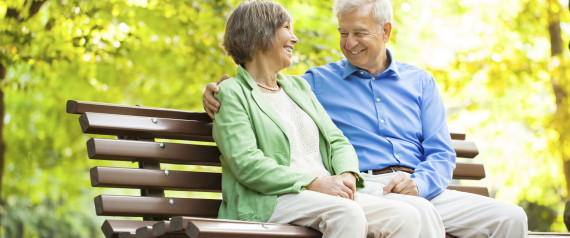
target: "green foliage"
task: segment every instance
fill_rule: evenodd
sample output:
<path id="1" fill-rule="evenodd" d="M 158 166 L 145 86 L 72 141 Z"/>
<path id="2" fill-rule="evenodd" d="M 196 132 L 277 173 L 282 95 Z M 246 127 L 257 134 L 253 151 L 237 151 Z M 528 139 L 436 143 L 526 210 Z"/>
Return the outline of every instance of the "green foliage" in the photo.
<path id="1" fill-rule="evenodd" d="M 0 62 L 7 70 L 6 78 L 0 84 L 5 96 L 4 140 L 7 148 L 1 195 L 2 217 L 1 237 L 100 237 L 101 218 L 95 217 L 92 198 L 101 191 L 90 188 L 88 169 L 97 163 L 88 160 L 85 151 L 86 136 L 82 135 L 76 117 L 65 113 L 65 101 L 70 99 L 201 111 L 201 93 L 206 83 L 217 80 L 223 73 L 234 74 L 236 67 L 220 46 L 226 18 L 240 1 L 203 0 L 185 1 L 110 0 L 106 1 L 71 0 L 51 1 L 0 0 Z M 551 115 L 557 110 L 551 84 L 552 75 L 560 75 L 560 84 L 567 89 L 570 64 L 567 51 L 555 61 L 550 56 L 548 0 L 471 1 L 467 0 L 412 1 L 394 0 L 395 19 L 392 37 L 388 46 L 398 60 L 415 64 L 429 70 L 437 80 L 447 105 L 450 128 L 466 132 L 477 143 L 482 154 L 478 158 L 485 162 L 492 194 L 499 199 L 523 205 L 532 218 L 531 229 L 562 231 L 562 203 L 567 195 L 561 169 L 561 151 L 554 142 L 561 136 L 556 130 L 569 123 Z M 301 41 L 295 48 L 295 64 L 284 73 L 299 74 L 310 68 L 343 58 L 338 43 L 337 22 L 330 1 L 295 0 L 281 1 L 293 16 L 295 33 Z M 560 12 L 563 39 L 566 43 L 570 37 L 570 17 L 568 11 Z"/>
<path id="2" fill-rule="evenodd" d="M 565 231 L 562 222 L 562 206 L 567 199 L 566 183 L 562 167 L 563 153 L 568 147 L 561 144 L 561 135 L 568 131 L 568 118 L 556 117 L 556 110 L 570 110 L 569 104 L 562 104 L 557 107 L 551 81 L 557 77 L 560 87 L 570 91 L 568 50 L 558 57 L 552 58 L 549 27 L 553 13 L 549 11 L 548 6 L 558 6 L 563 43 L 570 39 L 569 12 L 560 9 L 568 9 L 568 1 L 549 5 L 549 1 L 523 0 L 519 1 L 503 1 L 499 4 L 494 1 L 460 1 L 414 2 L 408 11 L 403 11 L 406 1 L 395 1 L 396 23 L 399 28 L 391 42 L 399 59 L 413 63 L 427 69 L 433 74 L 444 94 L 444 100 L 448 109 L 448 120 L 452 130 L 466 131 L 472 140 L 476 141 L 481 153 L 478 157 L 485 163 L 487 170 L 487 184 L 496 198 L 524 205 L 529 217 L 533 217 L 529 225 L 530 229 Z"/>

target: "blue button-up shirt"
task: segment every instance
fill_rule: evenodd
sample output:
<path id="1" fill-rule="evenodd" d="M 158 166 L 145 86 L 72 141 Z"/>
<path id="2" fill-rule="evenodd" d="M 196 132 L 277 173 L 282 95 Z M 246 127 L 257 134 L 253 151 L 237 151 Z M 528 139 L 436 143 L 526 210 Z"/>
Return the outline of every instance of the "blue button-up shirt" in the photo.
<path id="1" fill-rule="evenodd" d="M 387 54 L 391 63 L 388 69 L 379 75 L 371 75 L 349 63 L 346 59 L 318 67 L 311 68 L 303 76 L 311 86 L 313 91 L 332 119 L 354 146 L 359 158 L 360 171 L 375 170 L 395 165 L 407 166 L 416 169 L 411 177 L 416 184 L 421 197 L 430 198 L 440 193 L 449 185 L 455 165 L 455 156 L 445 118 L 445 109 L 434 78 L 427 72 L 417 67 L 395 61 L 387 49 Z"/>

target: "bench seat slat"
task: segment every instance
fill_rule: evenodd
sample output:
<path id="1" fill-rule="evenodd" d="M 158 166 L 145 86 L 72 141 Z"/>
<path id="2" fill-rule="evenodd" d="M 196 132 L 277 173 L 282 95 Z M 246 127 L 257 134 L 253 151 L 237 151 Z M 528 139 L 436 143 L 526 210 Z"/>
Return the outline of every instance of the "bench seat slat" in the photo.
<path id="1" fill-rule="evenodd" d="M 478 186 L 474 186 L 456 185 L 450 185 L 449 184 L 448 189 L 460 191 L 465 192 L 472 193 L 484 196 L 489 197 L 489 193 L 487 187 Z"/>
<path id="2" fill-rule="evenodd" d="M 477 148 L 474 142 L 469 141 L 457 140 L 452 140 L 452 145 L 457 155 L 457 157 L 466 158 L 472 158 L 476 157 L 479 153 Z"/>
<path id="3" fill-rule="evenodd" d="M 313 229 L 306 227 L 287 224 L 269 223 L 245 221 L 218 219 L 214 219 L 191 217 L 175 217 L 171 219 L 170 226 L 171 233 L 166 234 L 176 234 L 180 232 L 180 230 L 184 231 L 188 237 L 203 237 L 214 238 L 237 237 L 241 238 L 252 237 L 265 237 L 269 238 L 288 237 L 318 238 L 323 237 L 321 233 Z"/>
<path id="4" fill-rule="evenodd" d="M 219 173 L 180 171 L 169 170 L 167 176 L 164 170 L 125 168 L 103 167 L 95 167 L 91 169 L 91 179 L 93 187 L 135 188 L 150 189 L 173 190 L 193 191 L 216 192 L 221 192 L 221 174 Z"/>
<path id="5" fill-rule="evenodd" d="M 131 237 L 136 234 L 137 228 L 145 226 L 151 226 L 158 221 L 148 221 L 126 220 L 105 220 L 101 228 L 106 238 L 110 238 L 114 237 L 123 238 Z"/>
<path id="6" fill-rule="evenodd" d="M 123 115 L 144 116 L 149 117 L 170 118 L 174 119 L 195 120 L 208 122 L 212 121 L 206 113 L 189 111 L 169 109 L 148 107 L 129 106 L 113 104 L 89 102 L 84 101 L 68 100 L 67 102 L 66 109 L 67 113 L 76 114 L 81 114 L 87 112 L 91 112 Z"/>
<path id="7" fill-rule="evenodd" d="M 178 164 L 199 165 L 221 166 L 219 159 L 220 153 L 216 146 L 198 145 L 187 144 L 169 143 L 163 142 L 164 148 L 161 148 L 160 143 L 155 142 L 128 140 L 105 139 L 99 138 L 92 138 L 87 143 L 88 156 L 92 159 L 128 161 L 137 161 Z"/>
<path id="8" fill-rule="evenodd" d="M 153 223 L 152 230 L 152 237 L 155 238 L 166 237 L 170 238 L 177 237 L 184 237 L 189 238 L 186 234 L 183 229 L 173 230 L 172 229 L 172 225 L 171 221 L 161 221 L 154 224 Z M 209 218 L 212 219 L 216 219 L 214 218 Z"/>
<path id="9" fill-rule="evenodd" d="M 184 216 L 197 216 L 213 218 L 217 217 L 218 210 L 222 200 L 212 199 L 182 198 L 154 197 L 120 196 L 112 195 L 100 195 L 95 198 L 95 206 L 97 215 L 102 216 L 123 216 L 146 217 L 161 217 Z M 171 199 L 174 201 L 174 205 L 169 204 Z"/>
<path id="10" fill-rule="evenodd" d="M 184 231 L 175 232 L 171 232 L 170 227 L 170 221 L 159 221 L 157 222 L 151 226 L 143 227 L 137 229 L 136 232 L 136 238 L 189 238 Z"/>
<path id="11" fill-rule="evenodd" d="M 86 112 L 80 116 L 79 121 L 82 129 L 84 133 L 94 134 L 115 135 L 135 137 L 150 138 L 176 139 L 206 141 L 213 141 L 212 134 L 212 124 L 208 122 L 189 120 L 162 118 L 155 118 L 139 116 L 118 115 L 110 114 Z"/>
<path id="12" fill-rule="evenodd" d="M 453 172 L 453 179 L 461 179 L 476 180 L 480 180 L 486 177 L 484 166 L 483 164 L 475 163 L 463 163 L 459 162 L 457 163 L 456 164 L 456 168 Z"/>
<path id="13" fill-rule="evenodd" d="M 534 237 L 538 238 L 551 237 L 556 238 L 554 237 L 559 237 L 563 236 L 570 237 L 570 233 L 565 232 L 561 233 L 555 232 L 529 232 L 529 237 Z"/>
<path id="14" fill-rule="evenodd" d="M 267 238 L 290 237 L 317 238 L 322 237 L 322 234 L 309 228 L 298 226 L 294 226 L 286 224 L 264 224 L 260 223 L 256 224 L 246 224 L 230 222 L 210 221 L 195 221 L 188 223 L 186 230 L 186 234 L 190 237 L 200 237 L 198 236 L 213 238 L 224 238 L 230 236 L 238 238 L 261 237 Z"/>

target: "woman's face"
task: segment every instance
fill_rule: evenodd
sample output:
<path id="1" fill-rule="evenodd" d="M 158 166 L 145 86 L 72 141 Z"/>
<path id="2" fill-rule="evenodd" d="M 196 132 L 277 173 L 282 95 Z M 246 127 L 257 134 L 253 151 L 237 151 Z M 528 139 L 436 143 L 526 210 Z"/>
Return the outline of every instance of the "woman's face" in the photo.
<path id="1" fill-rule="evenodd" d="M 281 69 L 289 67 L 291 64 L 293 45 L 298 42 L 298 38 L 294 35 L 292 26 L 292 22 L 286 22 L 276 31 L 273 44 L 270 46 L 268 54 L 270 55 L 272 59 L 275 59 L 274 64 Z"/>

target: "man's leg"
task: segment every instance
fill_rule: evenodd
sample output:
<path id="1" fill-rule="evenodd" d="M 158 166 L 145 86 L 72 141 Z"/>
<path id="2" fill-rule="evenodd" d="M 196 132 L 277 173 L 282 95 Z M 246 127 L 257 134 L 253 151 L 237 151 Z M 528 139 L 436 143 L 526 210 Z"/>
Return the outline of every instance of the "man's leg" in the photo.
<path id="1" fill-rule="evenodd" d="M 420 237 L 429 238 L 445 237 L 445 228 L 438 211 L 429 201 L 423 198 L 415 196 L 404 195 L 392 193 L 383 196 L 383 187 L 390 182 L 391 179 L 396 176 L 399 172 L 391 173 L 379 175 L 370 175 L 366 173 L 361 173 L 361 175 L 365 181 L 366 187 L 360 191 L 360 192 L 383 198 L 398 201 L 404 202 L 412 206 L 419 211 L 421 220 L 421 228 Z"/>
<path id="2" fill-rule="evenodd" d="M 337 197 L 308 190 L 304 190 L 297 194 L 287 194 L 279 196 L 275 210 L 267 222 L 288 223 L 311 227 L 322 232 L 324 237 L 417 237 L 419 231 L 417 228 L 419 221 L 412 217 L 418 212 L 405 208 L 409 205 L 403 203 L 380 199 L 362 194 L 357 194 L 358 198 L 357 202 L 344 198 Z M 402 212 L 403 205 L 407 212 Z"/>
<path id="3" fill-rule="evenodd" d="M 400 201 L 381 198 L 367 194 L 357 192 L 357 202 L 362 208 L 365 214 L 368 224 L 368 237 L 419 237 L 421 229 L 421 221 L 419 211 L 412 206 L 406 203 Z"/>
<path id="4" fill-rule="evenodd" d="M 523 209 L 513 204 L 498 200 L 474 194 L 451 190 L 447 190 L 430 200 L 439 212 L 447 232 L 452 235 L 459 237 L 527 237 L 528 227 L 527 217 Z"/>

